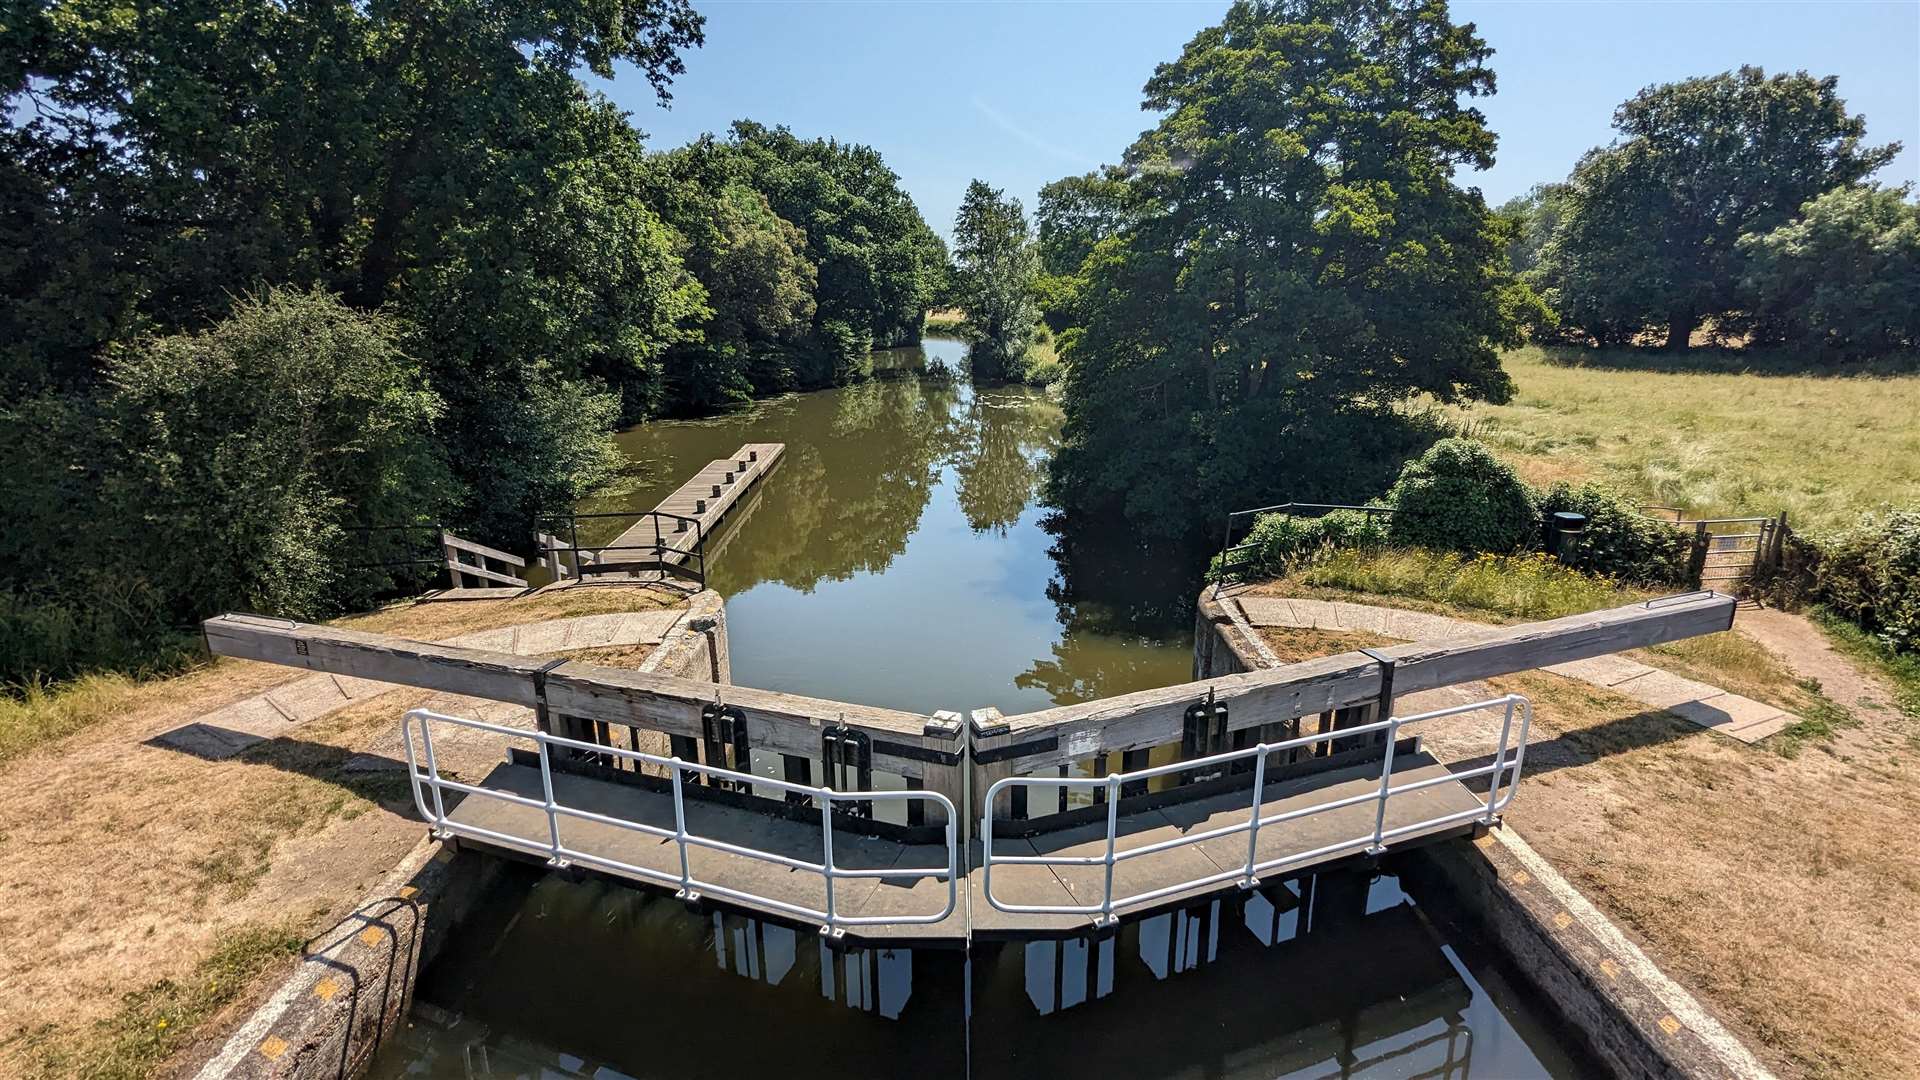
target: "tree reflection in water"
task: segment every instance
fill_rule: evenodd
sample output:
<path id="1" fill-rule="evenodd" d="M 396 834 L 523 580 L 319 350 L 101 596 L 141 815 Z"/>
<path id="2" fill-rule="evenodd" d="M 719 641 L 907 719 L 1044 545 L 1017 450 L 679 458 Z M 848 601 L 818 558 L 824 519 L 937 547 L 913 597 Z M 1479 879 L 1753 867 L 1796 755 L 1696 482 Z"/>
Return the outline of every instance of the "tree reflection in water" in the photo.
<path id="1" fill-rule="evenodd" d="M 729 598 L 736 678 L 779 688 L 920 710 L 995 706 L 1013 712 L 1180 681 L 1190 670 L 1190 607 L 1197 582 L 1185 553 L 1148 552 L 1126 542 L 1125 531 L 1047 523 L 1039 501 L 1050 456 L 1058 445 L 1061 412 L 1044 392 L 1024 387 L 975 388 L 951 376 L 963 367 L 964 345 L 934 340 L 921 349 L 889 351 L 876 365 L 885 376 L 860 385 L 775 399 L 713 420 L 646 424 L 619 436 L 633 467 L 625 487 L 593 501 L 592 510 L 650 507 L 699 467 L 751 441 L 787 444 L 780 466 L 745 499 L 709 543 L 709 583 Z"/>

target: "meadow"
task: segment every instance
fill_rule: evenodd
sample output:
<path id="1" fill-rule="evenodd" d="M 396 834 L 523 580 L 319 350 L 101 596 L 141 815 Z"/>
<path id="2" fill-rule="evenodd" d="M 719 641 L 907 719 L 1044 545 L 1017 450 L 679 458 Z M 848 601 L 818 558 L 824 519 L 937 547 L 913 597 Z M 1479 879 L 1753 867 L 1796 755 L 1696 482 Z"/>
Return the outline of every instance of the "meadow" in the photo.
<path id="1" fill-rule="evenodd" d="M 1680 507 L 1691 517 L 1770 515 L 1785 509 L 1794 528 L 1812 533 L 1845 528 L 1866 511 L 1885 506 L 1920 506 L 1920 373 L 1800 374 L 1779 358 L 1713 350 L 1678 358 L 1638 351 L 1602 352 L 1528 347 L 1506 353 L 1503 363 L 1517 386 L 1512 402 L 1498 406 L 1479 404 L 1450 410 L 1463 432 L 1488 443 L 1535 485 L 1596 480 L 1644 503 Z"/>

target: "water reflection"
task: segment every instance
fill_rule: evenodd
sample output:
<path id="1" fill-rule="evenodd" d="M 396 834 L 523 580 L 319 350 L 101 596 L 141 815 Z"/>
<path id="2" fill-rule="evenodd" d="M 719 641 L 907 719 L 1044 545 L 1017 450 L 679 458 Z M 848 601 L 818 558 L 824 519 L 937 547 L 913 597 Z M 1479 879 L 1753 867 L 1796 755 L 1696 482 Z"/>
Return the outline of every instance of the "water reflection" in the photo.
<path id="1" fill-rule="evenodd" d="M 734 678 L 747 684 L 921 711 L 995 706 L 1011 713 L 1183 681 L 1190 674 L 1191 565 L 1135 563 L 1132 551 L 1111 555 L 1097 536 L 1068 545 L 1048 530 L 1039 500 L 1048 460 L 1058 443 L 1061 412 L 1044 393 L 1023 387 L 977 389 L 952 376 L 964 360 L 964 344 L 933 338 L 922 347 L 879 353 L 876 368 L 885 376 L 858 386 L 776 399 L 721 418 L 644 425 L 621 434 L 619 442 L 633 463 L 624 485 L 582 507 L 594 512 L 650 507 L 697 468 L 748 441 L 780 441 L 789 447 L 780 466 L 742 504 L 710 545 L 710 584 L 728 597 Z M 1071 552 L 1086 552 L 1081 573 L 1064 566 Z"/>
<path id="2" fill-rule="evenodd" d="M 373 1069 L 374 1077 L 676 1077 L 749 1075 L 765 1068 L 783 1076 L 1078 1077 L 1581 1076 L 1586 1070 L 1562 1051 L 1469 945 L 1442 942 L 1392 876 L 1342 875 L 1299 879 L 1124 925 L 1106 936 L 977 945 L 971 964 L 956 950 L 829 949 L 817 934 L 725 913 L 700 912 L 616 886 L 517 877 L 462 929 L 451 958 L 428 972 L 413 1025 Z M 543 997 L 526 994 L 528 984 L 551 987 Z"/>

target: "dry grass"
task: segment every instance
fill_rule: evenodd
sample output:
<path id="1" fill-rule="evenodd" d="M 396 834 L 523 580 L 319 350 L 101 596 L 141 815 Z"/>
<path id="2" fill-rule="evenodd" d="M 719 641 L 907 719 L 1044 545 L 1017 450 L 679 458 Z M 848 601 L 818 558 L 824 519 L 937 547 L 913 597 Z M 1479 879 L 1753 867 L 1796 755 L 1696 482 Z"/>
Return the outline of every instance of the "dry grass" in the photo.
<path id="1" fill-rule="evenodd" d="M 1843 718 L 1814 710 L 1824 741 L 1789 760 L 1767 747 L 1747 747 L 1607 690 L 1542 671 L 1489 680 L 1486 693 L 1524 693 L 1536 706 L 1525 780 L 1507 822 L 1639 940 L 1662 968 L 1691 989 L 1784 1076 L 1857 1078 L 1911 1077 L 1920 1047 L 1920 927 L 1908 916 L 1920 899 L 1920 852 L 1899 842 L 1920 818 L 1920 746 L 1910 742 L 1910 718 L 1891 708 Z M 1779 657 L 1736 633 L 1651 649 L 1642 655 L 1703 677 L 1708 669 L 1748 693 L 1793 684 Z M 1447 760 L 1474 761 L 1492 752 L 1498 721 L 1489 716 L 1447 722 L 1426 731 L 1429 748 Z M 1268 628 L 1261 635 L 1284 663 L 1371 644 L 1371 634 Z M 1413 696 L 1408 708 L 1452 703 Z M 1826 701 L 1814 688 L 1794 686 L 1810 700 Z"/>
<path id="2" fill-rule="evenodd" d="M 1757 1049 L 1787 1074 L 1818 1077 L 1905 1077 L 1920 1058 L 1920 926 L 1909 917 L 1920 897 L 1920 857 L 1912 846 L 1887 841 L 1910 833 L 1920 814 L 1920 756 L 1876 719 L 1836 733 L 1831 745 L 1793 760 L 1724 739 L 1609 692 L 1539 673 L 1494 681 L 1496 689 L 1527 693 L 1536 705 L 1535 747 L 1528 752 L 1529 775 L 1509 820 L 1523 836 L 1641 940 L 1664 969 L 1700 994 Z"/>
<path id="3" fill-rule="evenodd" d="M 421 836 L 401 774 L 350 770 L 347 761 L 391 733 L 400 713 L 429 695 L 400 688 L 315 719 L 230 759 L 208 762 L 147 740 L 219 706 L 296 676 L 285 668 L 225 659 L 178 678 L 89 688 L 86 699 L 56 695 L 78 718 L 71 731 L 0 765 L 0 973 L 0 1076 L 146 1076 L 197 1038 L 209 1038 L 256 994 L 278 965 L 229 964 L 222 953 L 250 927 L 311 929 L 343 915 Z M 566 616 L 653 607 L 678 600 L 642 589 L 570 589 L 533 599 L 400 606 L 342 622 L 361 628 L 429 638 Z M 599 663 L 638 663 L 651 649 L 641 646 L 581 651 Z M 222 970 L 220 995 L 209 997 L 205 971 Z M 167 1029 L 144 1030 L 164 1018 Z"/>
<path id="4" fill-rule="evenodd" d="M 1920 502 L 1920 375 L 1828 377 L 1739 373 L 1702 364 L 1699 370 L 1648 370 L 1644 354 L 1633 354 L 1608 367 L 1609 357 L 1577 354 L 1589 367 L 1550 362 L 1549 353 L 1532 346 L 1505 354 L 1502 362 L 1518 387 L 1513 402 L 1503 406 L 1477 405 L 1455 413 L 1472 434 L 1491 445 L 1533 483 L 1597 479 L 1647 502 L 1685 507 L 1694 516 L 1788 513 L 1796 528 L 1820 530 L 1847 526 L 1863 511 L 1885 504 L 1908 505 Z"/>
<path id="5" fill-rule="evenodd" d="M 132 713 L 158 712 L 167 716 L 191 716 L 267 688 L 290 677 L 284 668 L 214 657 L 182 673 L 142 680 L 119 674 L 88 675 L 57 686 L 31 685 L 14 694 L 0 693 L 0 766 L 43 745 L 56 743 L 106 719 Z M 684 603 L 684 595 L 652 588 L 596 587 L 567 589 L 515 599 L 432 603 L 401 602 L 373 612 L 336 619 L 334 625 L 425 640 L 438 640 L 469 632 L 574 616 L 655 609 Z"/>

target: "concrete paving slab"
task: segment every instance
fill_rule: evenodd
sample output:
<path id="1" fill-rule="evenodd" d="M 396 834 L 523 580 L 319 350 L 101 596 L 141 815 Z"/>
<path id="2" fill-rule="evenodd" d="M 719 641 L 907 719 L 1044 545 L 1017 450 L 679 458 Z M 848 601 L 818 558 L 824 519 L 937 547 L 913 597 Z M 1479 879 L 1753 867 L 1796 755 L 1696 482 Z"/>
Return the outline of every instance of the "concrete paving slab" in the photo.
<path id="1" fill-rule="evenodd" d="M 1616 655 L 1607 655 L 1546 667 L 1547 671 L 1602 687 L 1611 687 L 1646 674 L 1654 670 L 1648 666 Z"/>
<path id="2" fill-rule="evenodd" d="M 1709 700 L 1724 696 L 1725 692 L 1718 688 L 1655 669 L 1649 669 L 1648 673 L 1616 684 L 1612 689 L 1634 700 L 1662 709 L 1670 709 L 1684 702 Z"/>
<path id="3" fill-rule="evenodd" d="M 1281 597 L 1247 596 L 1236 599 L 1247 621 L 1255 626 L 1295 627 L 1297 617 L 1289 600 Z"/>
<path id="4" fill-rule="evenodd" d="M 1342 602 L 1336 602 L 1335 607 L 1336 617 L 1342 628 L 1386 637 L 1391 610 L 1374 606 Z"/>
<path id="5" fill-rule="evenodd" d="M 1713 698 L 1684 702 L 1668 707 L 1669 711 L 1701 726 L 1750 744 L 1754 743 L 1787 727 L 1797 719 L 1778 708 L 1733 694 L 1722 694 Z"/>

